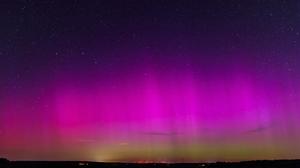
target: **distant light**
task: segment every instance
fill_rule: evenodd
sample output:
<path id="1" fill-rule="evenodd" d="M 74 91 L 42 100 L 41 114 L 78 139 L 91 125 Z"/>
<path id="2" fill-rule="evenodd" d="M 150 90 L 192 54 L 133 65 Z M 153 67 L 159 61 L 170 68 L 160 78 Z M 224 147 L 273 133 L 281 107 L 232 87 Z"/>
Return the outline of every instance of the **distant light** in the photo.
<path id="1" fill-rule="evenodd" d="M 80 161 L 79 166 L 88 166 L 88 163 L 82 162 L 81 163 Z"/>

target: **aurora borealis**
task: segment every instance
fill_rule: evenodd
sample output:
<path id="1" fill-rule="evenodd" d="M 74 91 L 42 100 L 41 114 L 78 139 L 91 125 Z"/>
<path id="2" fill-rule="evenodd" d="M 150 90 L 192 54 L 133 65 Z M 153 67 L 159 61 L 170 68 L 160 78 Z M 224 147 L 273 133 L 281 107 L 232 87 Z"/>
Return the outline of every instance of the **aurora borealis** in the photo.
<path id="1" fill-rule="evenodd" d="M 266 159 L 300 159 L 300 58 L 299 42 L 300 38 L 300 4 L 296 1 L 231 1 L 215 0 L 207 2 L 193 1 L 76 1 L 29 1 L 3 2 L 0 10 L 3 27 L 0 32 L 3 36 L 0 40 L 0 155 L 13 160 L 77 160 L 134 162 L 140 161 L 153 162 L 176 162 L 231 161 Z"/>

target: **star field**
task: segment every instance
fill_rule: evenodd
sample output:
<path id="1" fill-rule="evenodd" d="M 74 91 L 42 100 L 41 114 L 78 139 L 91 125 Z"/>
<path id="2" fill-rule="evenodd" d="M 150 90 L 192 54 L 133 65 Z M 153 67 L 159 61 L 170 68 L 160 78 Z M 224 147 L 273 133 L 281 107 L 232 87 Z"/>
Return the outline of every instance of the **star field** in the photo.
<path id="1" fill-rule="evenodd" d="M 103 161 L 137 161 L 142 160 L 164 162 L 231 161 L 264 159 L 290 159 L 299 158 L 300 123 L 300 3 L 295 0 L 250 0 L 246 1 L 224 0 L 197 1 L 171 0 L 146 1 L 140 0 L 119 1 L 49 0 L 37 1 L 33 0 L 0 1 L 0 156 L 15 160 L 80 160 Z"/>

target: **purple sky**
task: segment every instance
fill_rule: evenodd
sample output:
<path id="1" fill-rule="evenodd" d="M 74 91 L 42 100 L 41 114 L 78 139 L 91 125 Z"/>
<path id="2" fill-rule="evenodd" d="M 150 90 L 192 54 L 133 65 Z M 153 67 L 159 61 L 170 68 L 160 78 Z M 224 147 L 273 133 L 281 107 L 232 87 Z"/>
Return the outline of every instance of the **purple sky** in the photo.
<path id="1" fill-rule="evenodd" d="M 215 0 L 207 2 L 193 1 L 118 1 L 73 1 L 33 1 L 5 2 L 0 7 L 2 23 L 0 45 L 0 156 L 15 160 L 76 160 L 133 162 L 138 161 L 173 162 L 232 161 L 262 159 L 291 159 L 300 158 L 300 149 L 298 144 L 300 140 L 300 59 L 299 55 L 300 23 L 299 3 L 295 1 L 266 1 L 252 0 L 242 2 Z"/>

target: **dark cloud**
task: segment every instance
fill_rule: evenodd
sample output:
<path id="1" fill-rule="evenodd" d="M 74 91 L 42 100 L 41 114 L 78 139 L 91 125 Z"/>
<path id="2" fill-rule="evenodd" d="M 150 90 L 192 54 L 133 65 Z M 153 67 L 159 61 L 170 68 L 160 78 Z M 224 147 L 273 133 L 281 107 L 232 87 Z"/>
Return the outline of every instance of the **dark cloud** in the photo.
<path id="1" fill-rule="evenodd" d="M 180 133 L 172 132 L 143 132 L 142 134 L 146 135 L 161 136 L 174 136 L 179 134 Z"/>

